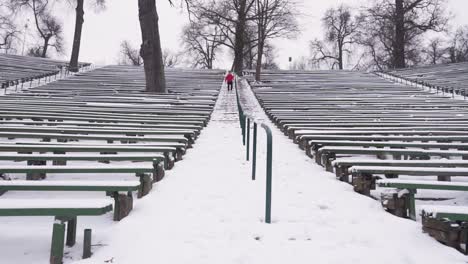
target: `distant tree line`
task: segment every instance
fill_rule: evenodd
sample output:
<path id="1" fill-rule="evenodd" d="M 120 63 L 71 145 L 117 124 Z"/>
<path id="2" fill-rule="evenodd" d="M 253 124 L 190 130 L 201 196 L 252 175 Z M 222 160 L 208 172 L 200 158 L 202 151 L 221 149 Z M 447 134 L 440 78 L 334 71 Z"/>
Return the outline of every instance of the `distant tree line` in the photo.
<path id="1" fill-rule="evenodd" d="M 332 69 L 344 69 L 346 63 L 350 69 L 370 69 L 377 70 L 401 68 L 423 64 L 452 63 L 468 61 L 468 26 L 462 26 L 454 31 L 450 31 L 449 22 L 451 17 L 446 9 L 447 0 L 378 0 L 365 7 L 359 12 L 353 12 L 353 7 L 344 4 L 328 9 L 322 19 L 322 25 L 325 33 L 322 39 L 314 39 L 310 45 L 311 57 L 308 62 L 311 67 L 328 67 Z"/>
<path id="2" fill-rule="evenodd" d="M 278 38 L 293 38 L 300 32 L 297 19 L 301 15 L 296 0 L 176 0 L 178 4 L 187 11 L 190 22 L 185 26 L 181 37 L 184 54 L 171 51 L 161 43 L 159 28 L 159 19 L 155 0 L 138 0 L 138 11 L 142 40 L 140 47 L 133 47 L 129 41 L 122 41 L 119 59 L 120 64 L 143 65 L 146 78 L 146 91 L 151 92 L 166 92 L 165 74 L 163 69 L 189 63 L 192 67 L 212 69 L 223 51 L 227 50 L 233 58 L 232 69 L 241 76 L 244 69 L 255 70 L 255 79 L 260 80 L 262 69 L 276 69 L 273 41 Z M 378 70 L 409 67 L 414 65 L 461 62 L 468 60 L 468 25 L 451 31 L 449 24 L 451 17 L 446 9 L 448 0 L 370 0 L 367 6 L 356 8 L 344 4 L 328 9 L 321 20 L 324 36 L 310 41 L 311 57 L 303 56 L 291 63 L 292 68 L 303 69 L 328 67 L 332 69 L 369 69 Z M 64 3 L 74 7 L 76 12 L 75 31 L 70 59 L 70 69 L 77 71 L 85 6 L 90 5 L 105 9 L 106 0 L 0 0 L 0 51 L 6 53 L 26 53 L 32 56 L 48 57 L 51 51 L 64 53 L 63 25 L 53 12 L 56 5 Z M 35 45 L 30 45 L 24 51 L 24 38 L 27 30 L 32 30 L 36 40 Z M 25 22 L 23 14 L 27 14 L 33 21 L 31 29 L 21 26 Z M 176 3 L 172 0 L 167 0 L 172 6 Z"/>

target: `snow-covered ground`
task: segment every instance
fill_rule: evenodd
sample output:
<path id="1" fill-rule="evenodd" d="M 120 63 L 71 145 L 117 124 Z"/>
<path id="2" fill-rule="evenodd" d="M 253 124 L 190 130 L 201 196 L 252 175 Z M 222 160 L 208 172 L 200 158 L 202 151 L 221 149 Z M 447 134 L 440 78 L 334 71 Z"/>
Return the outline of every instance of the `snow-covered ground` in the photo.
<path id="1" fill-rule="evenodd" d="M 252 182 L 250 163 L 246 162 L 237 114 L 235 94 L 223 88 L 211 120 L 195 144 L 164 180 L 156 185 L 151 193 L 142 199 L 136 200 L 131 215 L 120 222 L 113 222 L 111 213 L 101 217 L 78 217 L 78 243 L 72 248 L 66 248 L 65 263 L 95 264 L 100 263 L 137 264 L 162 263 L 180 264 L 241 263 L 396 263 L 414 264 L 466 263 L 468 258 L 451 248 L 443 246 L 422 232 L 420 223 L 395 217 L 385 212 L 379 202 L 364 196 L 354 193 L 351 186 L 337 181 L 332 173 L 327 173 L 286 137 L 268 120 L 250 90 L 244 87 L 240 90 L 246 110 L 272 127 L 274 135 L 273 224 L 264 224 L 265 184 L 265 138 L 263 130 L 259 130 L 259 148 L 257 181 Z M 0 222 L 0 263 L 15 264 L 48 263 L 53 218 L 48 217 L 1 217 Z M 83 232 L 85 228 L 93 228 L 93 255 L 91 259 L 81 260 Z M 64 197 L 64 193 L 9 192 L 3 198 L 19 199 L 23 197 L 36 198 Z M 103 193 L 76 193 L 74 197 L 86 199 L 103 198 Z M 107 179 L 105 175 L 79 175 L 72 178 L 91 177 L 95 179 Z M 47 180 L 62 180 L 52 173 Z M 135 176 L 125 175 L 127 180 L 135 180 Z M 73 198 L 67 193 L 66 198 Z"/>
<path id="2" fill-rule="evenodd" d="M 106 220 L 107 225 L 101 223 L 94 238 L 94 257 L 76 263 L 373 263 L 466 263 L 467 258 L 453 249 L 444 246 L 422 233 L 420 223 L 395 217 L 385 212 L 377 201 L 354 193 L 350 185 L 336 181 L 333 174 L 327 173 L 319 167 L 268 121 L 250 90 L 242 88 L 242 100 L 250 111 L 274 129 L 273 222 L 270 226 L 263 221 L 265 195 L 264 166 L 259 166 L 256 182 L 250 181 L 250 164 L 245 161 L 245 150 L 241 145 L 241 137 L 236 111 L 235 95 L 223 89 L 214 112 L 212 121 L 204 131 L 195 146 L 155 189 L 151 194 L 135 202 L 135 209 L 129 217 L 118 223 L 111 223 L 110 218 Z M 260 131 L 258 165 L 264 165 L 264 133 Z M 35 232 L 23 237 L 32 236 L 31 240 L 36 242 L 40 239 Z M 75 261 L 79 253 L 72 252 Z M 7 242 L 1 239 L 0 247 Z M 21 237 L 10 238 L 18 241 Z"/>

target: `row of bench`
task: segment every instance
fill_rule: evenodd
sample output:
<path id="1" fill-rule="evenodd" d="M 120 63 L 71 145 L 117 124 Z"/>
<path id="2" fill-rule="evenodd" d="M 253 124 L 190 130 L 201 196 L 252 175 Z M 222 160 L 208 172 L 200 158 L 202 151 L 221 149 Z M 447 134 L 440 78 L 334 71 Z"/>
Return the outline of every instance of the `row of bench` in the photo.
<path id="1" fill-rule="evenodd" d="M 466 81 L 468 81 L 467 75 L 468 71 L 468 63 L 464 62 L 459 63 L 443 64 L 414 67 L 410 68 L 393 70 L 384 73 L 395 79 L 403 80 L 406 82 L 410 82 L 428 87 L 442 93 L 451 93 L 454 95 L 458 95 L 466 97 Z"/>
<path id="2" fill-rule="evenodd" d="M 23 84 L 23 83 L 52 76 L 59 74 L 63 71 L 67 71 L 67 67 L 68 63 L 63 61 L 48 59 L 33 57 L 28 57 L 16 55 L 0 54 L 0 80 L 1 88 L 5 89 L 10 86 L 14 85 Z M 79 67 L 81 68 L 90 66 L 90 63 L 80 63 Z"/>
<path id="3" fill-rule="evenodd" d="M 334 172 L 338 180 L 352 184 L 356 192 L 380 199 L 386 210 L 401 217 L 417 219 L 416 205 L 417 191 L 431 190 L 432 199 L 439 200 L 435 191 L 467 191 L 468 184 L 461 177 L 468 177 L 468 135 L 467 124 L 468 104 L 463 101 L 452 100 L 442 95 L 430 93 L 414 87 L 392 83 L 373 74 L 343 71 L 298 72 L 294 71 L 271 71 L 264 74 L 262 83 L 250 83 L 254 93 L 270 119 L 308 155 L 330 172 Z M 424 230 L 437 239 L 466 253 L 466 233 L 465 222 L 468 218 L 468 209 L 460 206 L 439 206 L 435 200 L 431 206 L 425 205 L 420 207 Z"/>
<path id="4" fill-rule="evenodd" d="M 0 198 L 4 205 L 10 199 L 15 209 L 0 207 L 0 216 L 23 215 L 48 215 L 56 217 L 57 221 L 54 225 L 51 259 L 51 263 L 60 263 L 63 257 L 64 231 L 67 226 L 66 245 L 73 246 L 76 235 L 76 218 L 81 215 L 101 215 L 114 209 L 114 220 L 118 221 L 129 215 L 133 207 L 133 191 L 139 199 L 149 193 L 155 183 L 163 179 L 166 170 L 172 169 L 194 143 L 209 120 L 220 89 L 223 72 L 217 71 L 168 70 L 166 77 L 169 89 L 168 94 L 149 94 L 144 92 L 144 73 L 141 67 L 110 66 L 76 74 L 68 78 L 30 89 L 22 89 L 18 92 L 0 97 L 0 193 L 9 192 Z M 39 194 L 43 192 L 60 192 L 61 195 L 50 201 L 28 199 L 27 193 L 32 191 Z M 83 202 L 75 197 L 74 192 L 87 192 L 95 203 Z M 114 200 L 113 204 L 106 199 L 93 196 L 94 192 L 103 192 Z M 21 204 L 16 205 L 17 196 L 23 197 Z M 130 179 L 131 175 L 137 176 L 136 180 Z"/>

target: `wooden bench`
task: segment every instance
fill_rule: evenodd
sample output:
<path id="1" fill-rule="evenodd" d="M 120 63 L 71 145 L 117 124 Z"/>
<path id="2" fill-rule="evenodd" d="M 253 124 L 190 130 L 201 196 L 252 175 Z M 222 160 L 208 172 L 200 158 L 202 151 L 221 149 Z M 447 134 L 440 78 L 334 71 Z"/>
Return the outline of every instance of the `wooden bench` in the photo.
<path id="1" fill-rule="evenodd" d="M 107 154 L 123 152 L 126 153 L 136 152 L 149 153 L 163 153 L 165 160 L 165 169 L 171 169 L 174 165 L 174 160 L 177 161 L 182 159 L 182 155 L 186 152 L 183 148 L 179 148 L 167 146 L 149 145 L 124 144 L 118 145 L 109 144 L 107 145 L 72 144 L 28 143 L 21 143 L 17 142 L 14 144 L 10 144 L 0 143 L 0 152 L 11 152 L 26 153 L 28 154 L 33 152 L 46 153 L 48 152 L 64 154 L 70 152 L 94 152 Z"/>
<path id="2" fill-rule="evenodd" d="M 399 157 L 406 156 L 410 159 L 417 160 L 429 160 L 432 156 L 436 156 L 444 158 L 457 157 L 461 157 L 465 159 L 468 157 L 468 151 L 433 150 L 413 149 L 400 149 L 396 148 L 388 149 L 381 148 L 337 147 L 322 147 L 314 154 L 316 163 L 322 165 L 330 172 L 333 172 L 332 162 L 336 159 L 336 155 L 350 154 L 353 155 L 371 155 L 375 156 L 379 158 L 385 155 L 390 155 L 395 158 L 395 157 Z"/>
<path id="3" fill-rule="evenodd" d="M 11 140 L 18 138 L 36 138 L 48 141 L 52 139 L 63 140 L 95 140 L 106 141 L 109 143 L 113 143 L 113 141 L 121 141 L 122 143 L 143 142 L 167 142 L 182 143 L 186 146 L 189 146 L 189 140 L 183 136 L 178 137 L 176 136 L 168 136 L 148 137 L 126 136 L 99 135 L 86 135 L 70 134 L 48 133 L 39 133 L 17 132 L 0 132 L 0 137 L 7 138 Z"/>
<path id="4" fill-rule="evenodd" d="M 418 189 L 433 190 L 456 191 L 468 191 L 468 183 L 460 182 L 444 182 L 424 180 L 412 180 L 390 179 L 377 180 L 377 186 L 385 188 L 396 188 L 396 191 L 386 192 L 382 193 L 381 201 L 383 206 L 391 213 L 401 217 L 410 218 L 414 220 L 416 219 L 415 195 Z"/>
<path id="5" fill-rule="evenodd" d="M 128 215 L 133 208 L 133 199 L 132 192 L 140 190 L 140 182 L 136 181 L 32 181 L 14 180 L 12 181 L 0 181 L 0 192 L 13 191 L 68 191 L 91 192 L 105 192 L 106 194 L 114 199 L 114 221 L 119 221 Z"/>
<path id="6" fill-rule="evenodd" d="M 338 159 L 331 162 L 334 167 L 336 176 L 339 181 L 349 182 L 349 169 L 353 166 L 384 166 L 389 167 L 393 166 L 398 167 L 414 167 L 412 168 L 421 167 L 444 167 L 448 168 L 463 167 L 468 167 L 468 160 L 448 160 L 444 159 L 436 160 L 422 160 L 424 161 L 416 160 L 390 160 L 368 159 Z M 387 173 L 386 177 L 396 177 L 399 175 L 388 175 Z"/>
<path id="7" fill-rule="evenodd" d="M 438 241 L 446 245 L 454 248 L 465 254 L 468 254 L 468 207 L 464 206 L 434 206 L 424 205 L 422 208 L 422 219 L 423 231 L 427 233 Z"/>
<path id="8" fill-rule="evenodd" d="M 103 215 L 112 210 L 112 204 L 105 200 L 68 200 L 48 199 L 44 200 L 38 199 L 0 199 L 0 217 L 19 216 L 23 217 L 28 216 L 50 216 L 55 217 L 53 228 L 51 246 L 50 263 L 55 264 L 62 263 L 64 252 L 64 243 L 68 246 L 72 246 L 76 244 L 77 216 L 96 216 Z M 91 241 L 90 232 L 85 233 L 85 245 L 84 251 L 89 251 L 91 246 Z M 67 235 L 65 241 L 65 229 L 67 227 Z"/>
<path id="9" fill-rule="evenodd" d="M 140 183 L 138 193 L 138 197 L 141 197 L 149 193 L 152 188 L 153 183 L 157 181 L 156 177 L 157 169 L 152 166 L 136 166 L 132 167 L 126 166 L 105 166 L 97 167 L 75 166 L 0 166 L 0 175 L 11 173 L 39 174 L 44 173 L 76 174 L 79 173 L 101 173 L 111 175 L 114 173 L 134 173 L 140 179 Z M 151 176 L 152 173 L 153 179 Z"/>
<path id="10" fill-rule="evenodd" d="M 427 167 L 421 168 L 381 166 L 352 166 L 349 170 L 352 176 L 352 183 L 356 192 L 366 195 L 370 195 L 370 191 L 375 188 L 377 177 L 373 174 L 394 175 L 419 176 L 437 176 L 439 179 L 448 180 L 453 176 L 468 176 L 468 168 L 447 168 Z"/>
<path id="11" fill-rule="evenodd" d="M 305 150 L 309 156 L 311 152 L 310 147 L 310 143 L 314 141 L 370 141 L 375 142 L 373 141 L 383 142 L 387 141 L 410 142 L 436 142 L 441 143 L 460 142 L 464 143 L 468 142 L 468 136 L 461 136 L 445 135 L 437 136 L 431 135 L 427 136 L 411 135 L 402 136 L 404 135 L 316 135 L 310 136 L 302 136 L 297 138 L 297 141 L 301 149 Z"/>

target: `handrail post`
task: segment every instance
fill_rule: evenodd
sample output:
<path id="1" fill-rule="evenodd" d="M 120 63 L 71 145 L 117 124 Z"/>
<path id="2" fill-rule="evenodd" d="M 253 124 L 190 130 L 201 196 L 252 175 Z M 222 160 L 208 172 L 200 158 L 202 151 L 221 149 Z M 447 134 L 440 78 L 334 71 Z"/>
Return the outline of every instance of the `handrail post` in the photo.
<path id="1" fill-rule="evenodd" d="M 246 160 L 249 161 L 250 157 L 249 158 L 250 142 L 250 119 L 248 116 L 246 119 L 247 124 L 246 137 L 247 137 L 246 142 L 247 140 L 246 145 Z"/>
<path id="2" fill-rule="evenodd" d="M 252 180 L 255 180 L 256 178 L 256 166 L 257 148 L 257 123 L 254 122 L 253 131 L 253 142 L 252 159 Z"/>
<path id="3" fill-rule="evenodd" d="M 272 191 L 272 153 L 273 149 L 272 140 L 272 133 L 270 128 L 264 124 L 262 124 L 262 126 L 265 130 L 267 135 L 267 164 L 266 170 L 267 174 L 266 185 L 266 199 L 265 218 L 265 222 L 270 224 L 271 222 L 271 213 Z"/>
<path id="4" fill-rule="evenodd" d="M 242 128 L 241 126 L 242 132 L 242 138 L 243 144 L 245 147 L 246 143 L 246 136 L 245 121 L 246 118 L 244 116 L 242 112 L 241 117 Z"/>

